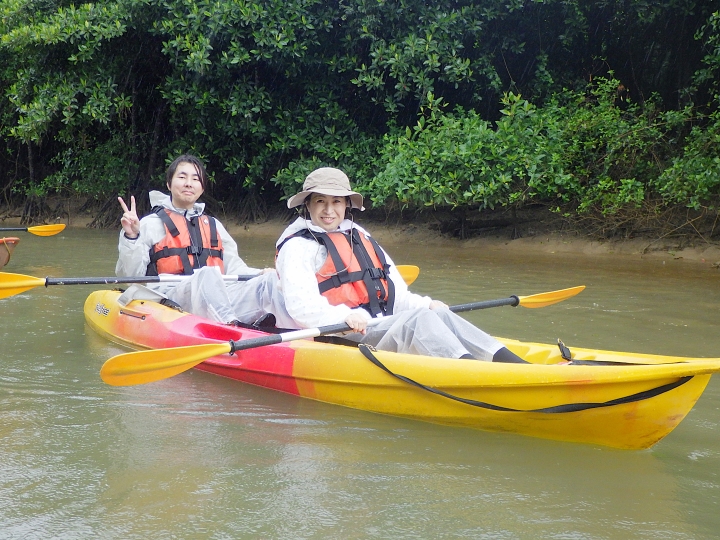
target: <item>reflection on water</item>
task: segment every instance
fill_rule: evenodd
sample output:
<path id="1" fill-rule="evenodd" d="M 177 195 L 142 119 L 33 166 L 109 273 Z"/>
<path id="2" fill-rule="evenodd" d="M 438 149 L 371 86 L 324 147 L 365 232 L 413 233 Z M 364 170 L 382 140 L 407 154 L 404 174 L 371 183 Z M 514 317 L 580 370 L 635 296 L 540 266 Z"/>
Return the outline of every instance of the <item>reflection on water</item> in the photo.
<path id="1" fill-rule="evenodd" d="M 446 537 L 477 538 L 559 537 L 568 538 L 713 538 L 720 529 L 720 379 L 714 378 L 692 412 L 669 437 L 648 451 L 631 452 L 440 426 L 345 409 L 245 385 L 196 371 L 149 385 L 124 388 L 106 387 L 97 376 L 102 361 L 123 350 L 92 333 L 83 323 L 82 304 L 91 287 L 57 286 L 32 290 L 0 302 L 0 437 L 0 538 L 205 538 L 305 538 L 320 537 L 375 538 Z M 717 270 L 687 263 L 592 257 L 510 255 L 454 244 L 426 249 L 403 245 L 387 245 L 396 262 L 421 266 L 421 275 L 412 289 L 454 303 L 530 294 L 584 284 L 589 288 L 575 299 L 544 309 L 502 308 L 467 314 L 469 319 L 496 335 L 536 341 L 563 339 L 568 345 L 694 356 L 718 356 L 717 307 L 720 301 Z M 6 271 L 39 276 L 113 275 L 116 232 L 69 230 L 57 238 L 24 238 Z M 248 263 L 262 267 L 272 262 L 272 239 L 241 242 Z"/>

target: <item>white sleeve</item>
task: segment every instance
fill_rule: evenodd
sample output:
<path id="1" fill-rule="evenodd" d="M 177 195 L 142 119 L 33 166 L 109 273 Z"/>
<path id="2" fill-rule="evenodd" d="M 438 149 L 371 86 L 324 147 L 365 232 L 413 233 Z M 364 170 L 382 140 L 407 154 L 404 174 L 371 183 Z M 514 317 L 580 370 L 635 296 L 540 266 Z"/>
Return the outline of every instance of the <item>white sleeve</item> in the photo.
<path id="1" fill-rule="evenodd" d="M 276 263 L 276 267 L 280 277 L 280 283 L 285 301 L 285 308 L 300 328 L 309 328 L 342 323 L 349 314 L 353 312 L 363 313 L 369 321 L 371 316 L 362 308 L 352 309 L 344 305 L 333 306 L 319 293 L 316 271 L 323 264 L 326 254 L 325 249 L 316 242 L 302 238 L 292 238 L 285 243 L 279 253 Z"/>
<path id="2" fill-rule="evenodd" d="M 115 271 L 117 277 L 121 277 L 142 276 L 146 275 L 147 267 L 150 262 L 150 250 L 164 235 L 164 227 L 159 217 L 153 214 L 141 218 L 140 223 L 140 231 L 137 239 L 131 240 L 126 237 L 122 228 L 120 231 L 118 249 L 118 258 Z"/>

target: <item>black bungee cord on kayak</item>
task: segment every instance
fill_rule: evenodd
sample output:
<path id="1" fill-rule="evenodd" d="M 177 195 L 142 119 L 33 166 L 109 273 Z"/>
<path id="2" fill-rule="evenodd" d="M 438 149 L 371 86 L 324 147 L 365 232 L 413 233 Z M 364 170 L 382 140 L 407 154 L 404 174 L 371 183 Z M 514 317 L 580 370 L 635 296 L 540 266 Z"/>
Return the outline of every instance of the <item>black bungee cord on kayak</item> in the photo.
<path id="1" fill-rule="evenodd" d="M 560 413 L 577 412 L 592 409 L 618 405 L 640 401 L 654 397 L 674 389 L 691 380 L 693 376 L 683 377 L 672 383 L 665 384 L 658 387 L 604 402 L 590 403 L 574 403 L 538 409 L 514 409 L 452 395 L 436 388 L 429 387 L 402 375 L 397 374 L 388 369 L 373 353 L 377 349 L 362 343 L 359 347 L 362 354 L 378 367 L 394 377 L 407 383 L 440 396 L 473 406 L 503 412 L 515 412 Z"/>

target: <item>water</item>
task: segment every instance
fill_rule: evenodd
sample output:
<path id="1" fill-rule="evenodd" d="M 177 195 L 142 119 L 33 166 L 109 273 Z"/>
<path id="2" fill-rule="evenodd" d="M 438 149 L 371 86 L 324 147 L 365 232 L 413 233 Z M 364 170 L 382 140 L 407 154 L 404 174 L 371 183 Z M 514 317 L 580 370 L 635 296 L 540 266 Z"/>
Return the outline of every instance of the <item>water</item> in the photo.
<path id="1" fill-rule="evenodd" d="M 676 430 L 650 450 L 634 452 L 435 425 L 352 410 L 294 397 L 195 371 L 141 387 L 109 387 L 97 375 L 104 360 L 125 350 L 104 340 L 84 325 L 82 302 L 94 286 L 55 286 L 35 289 L 0 302 L 0 538 L 218 538 L 693 538 L 717 538 L 720 526 L 720 378 L 714 377 L 696 406 Z M 567 345 L 689 356 L 718 357 L 717 307 L 720 303 L 720 274 L 710 266 L 670 260 L 559 255 L 514 255 L 459 243 L 436 246 L 385 243 L 396 262 L 422 267 L 413 290 L 453 303 L 526 295 L 583 284 L 589 288 L 577 297 L 544 309 L 501 308 L 465 314 L 469 319 L 495 335 L 545 342 L 562 338 Z M 24 235 L 6 271 L 36 276 L 112 276 L 117 233 L 71 228 L 55 238 Z M 272 264 L 272 238 L 240 240 L 243 257 L 254 266 Z"/>

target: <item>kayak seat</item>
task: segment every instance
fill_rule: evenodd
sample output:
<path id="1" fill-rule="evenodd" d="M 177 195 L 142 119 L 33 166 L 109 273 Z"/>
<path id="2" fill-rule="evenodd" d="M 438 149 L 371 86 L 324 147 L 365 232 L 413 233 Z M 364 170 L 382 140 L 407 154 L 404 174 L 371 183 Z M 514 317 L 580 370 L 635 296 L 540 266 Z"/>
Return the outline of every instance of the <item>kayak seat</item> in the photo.
<path id="1" fill-rule="evenodd" d="M 233 320 L 229 325 L 241 328 L 256 330 L 273 334 L 278 334 L 298 330 L 296 329 L 276 328 L 276 317 L 271 313 L 267 313 L 255 321 L 251 324 L 243 323 L 237 320 Z"/>
<path id="2" fill-rule="evenodd" d="M 168 298 L 162 298 L 159 303 L 164 306 L 177 310 L 181 312 L 184 312 L 183 308 L 177 303 L 174 301 Z"/>
<path id="3" fill-rule="evenodd" d="M 273 334 L 279 334 L 287 332 L 297 331 L 297 328 L 281 328 L 276 326 L 276 317 L 271 313 L 267 313 L 249 325 L 250 328 Z"/>

